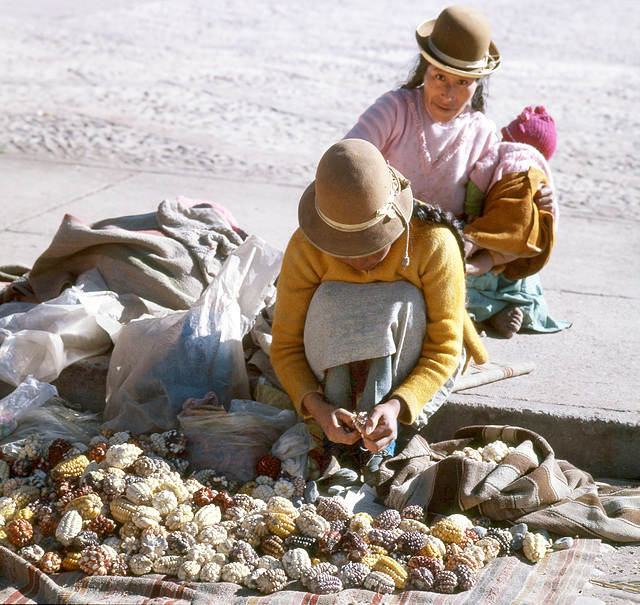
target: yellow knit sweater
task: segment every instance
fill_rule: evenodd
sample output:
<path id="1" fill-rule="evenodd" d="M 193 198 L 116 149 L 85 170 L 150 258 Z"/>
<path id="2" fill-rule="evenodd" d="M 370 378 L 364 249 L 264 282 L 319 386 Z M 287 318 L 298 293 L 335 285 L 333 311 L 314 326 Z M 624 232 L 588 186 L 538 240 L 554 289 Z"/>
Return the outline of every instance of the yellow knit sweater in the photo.
<path id="1" fill-rule="evenodd" d="M 422 408 L 454 372 L 459 363 L 463 340 L 473 358 L 480 364 L 487 360 L 487 354 L 465 310 L 465 279 L 463 262 L 455 238 L 448 228 L 412 218 L 410 232 L 410 262 L 407 268 L 401 266 L 405 245 L 404 233 L 394 242 L 388 255 L 371 271 L 358 271 L 339 259 L 321 251 L 310 243 L 300 229 L 294 233 L 286 249 L 279 278 L 272 331 L 271 362 L 278 377 L 300 413 L 303 397 L 311 392 L 320 391 L 320 386 L 307 361 L 304 350 L 303 335 L 306 315 L 312 298 L 320 283 L 331 280 L 356 283 L 387 282 L 406 280 L 423 290 L 428 314 L 427 331 L 423 344 L 421 356 L 415 368 L 393 394 L 403 403 L 399 421 L 408 424 L 412 423 Z"/>

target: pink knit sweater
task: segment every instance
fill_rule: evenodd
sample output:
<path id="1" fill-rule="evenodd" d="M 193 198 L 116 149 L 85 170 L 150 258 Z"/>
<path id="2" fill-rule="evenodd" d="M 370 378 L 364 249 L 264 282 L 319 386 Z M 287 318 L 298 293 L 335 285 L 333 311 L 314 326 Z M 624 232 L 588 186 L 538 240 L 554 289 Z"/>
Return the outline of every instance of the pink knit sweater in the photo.
<path id="1" fill-rule="evenodd" d="M 471 171 L 475 164 L 498 140 L 495 130 L 495 125 L 482 114 L 468 107 L 456 118 L 446 123 L 434 122 L 423 104 L 423 93 L 421 89 L 401 89 L 387 92 L 362 114 L 356 124 L 344 138 L 361 138 L 374 144 L 393 167 L 397 169 L 410 180 L 414 197 L 428 203 L 436 204 L 458 216 L 462 215 L 464 207 L 465 189 Z"/>
<path id="2" fill-rule="evenodd" d="M 530 145 L 521 143 L 508 142 L 504 141 L 495 146 L 475 165 L 470 174 L 470 178 L 484 193 L 488 192 L 495 183 L 501 179 L 505 174 L 515 172 L 525 172 L 531 167 L 537 168 L 545 174 L 550 185 L 552 186 L 551 173 L 549 166 L 545 158 L 537 149 Z"/>

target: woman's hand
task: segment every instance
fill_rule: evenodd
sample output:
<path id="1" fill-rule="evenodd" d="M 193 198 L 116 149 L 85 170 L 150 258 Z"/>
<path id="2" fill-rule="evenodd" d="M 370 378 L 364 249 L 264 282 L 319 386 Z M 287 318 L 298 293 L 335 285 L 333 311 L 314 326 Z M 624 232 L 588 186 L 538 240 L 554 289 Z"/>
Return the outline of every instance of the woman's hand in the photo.
<path id="1" fill-rule="evenodd" d="M 362 433 L 363 445 L 370 451 L 374 453 L 378 453 L 384 449 L 396 439 L 397 435 L 397 419 L 401 410 L 401 402 L 397 399 L 391 399 L 386 402 L 375 406 L 371 413 Z"/>
<path id="2" fill-rule="evenodd" d="M 349 445 L 354 444 L 360 440 L 360 433 L 356 430 L 353 422 L 354 414 L 345 409 L 334 406 L 325 401 L 322 395 L 316 392 L 311 392 L 306 395 L 302 402 L 303 410 L 306 409 L 320 426 L 329 440 L 335 443 L 340 443 Z"/>

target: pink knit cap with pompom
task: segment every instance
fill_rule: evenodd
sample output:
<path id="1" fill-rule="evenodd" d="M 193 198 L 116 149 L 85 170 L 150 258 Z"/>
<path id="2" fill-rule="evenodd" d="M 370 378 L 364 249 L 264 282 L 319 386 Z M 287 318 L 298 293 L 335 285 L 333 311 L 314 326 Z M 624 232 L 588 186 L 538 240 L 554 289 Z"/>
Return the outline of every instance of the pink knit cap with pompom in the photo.
<path id="1" fill-rule="evenodd" d="M 514 142 L 525 143 L 531 145 L 540 151 L 548 161 L 555 151 L 557 140 L 557 135 L 554 120 L 546 111 L 543 106 L 536 106 L 535 110 L 530 107 L 526 107 L 519 116 L 508 125 L 501 130 L 504 140 Z"/>

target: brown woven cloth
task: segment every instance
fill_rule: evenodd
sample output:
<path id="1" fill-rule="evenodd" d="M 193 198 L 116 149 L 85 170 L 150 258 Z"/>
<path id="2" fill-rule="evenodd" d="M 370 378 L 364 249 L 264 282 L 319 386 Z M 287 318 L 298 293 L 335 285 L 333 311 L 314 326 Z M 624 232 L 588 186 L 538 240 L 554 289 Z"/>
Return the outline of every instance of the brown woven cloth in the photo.
<path id="1" fill-rule="evenodd" d="M 425 506 L 429 512 L 447 514 L 461 510 L 512 523 L 524 522 L 532 529 L 546 529 L 560 535 L 598 538 L 627 543 L 640 541 L 640 488 L 607 486 L 595 482 L 591 475 L 562 460 L 557 460 L 553 450 L 546 440 L 534 432 L 519 427 L 486 425 L 466 427 L 456 431 L 454 439 L 429 445 L 420 435 L 414 436 L 399 455 L 381 465 L 378 492 L 387 506 L 399 509 L 411 504 Z M 450 455 L 466 446 L 479 447 L 499 439 L 516 448 L 500 463 L 482 462 L 466 457 Z"/>
<path id="2" fill-rule="evenodd" d="M 170 309 L 189 309 L 218 272 L 229 254 L 241 244 L 246 234 L 240 230 L 234 230 L 223 207 L 204 202 L 189 206 L 177 200 L 166 200 L 160 203 L 156 212 L 111 218 L 88 225 L 69 214 L 65 215 L 58 230 L 49 246 L 35 262 L 31 271 L 14 280 L 1 293 L 3 298 L 0 302 L 18 300 L 37 303 L 56 298 L 67 287 L 76 283 L 77 276 L 92 268 L 98 269 L 109 290 L 121 294 L 133 294 Z"/>

